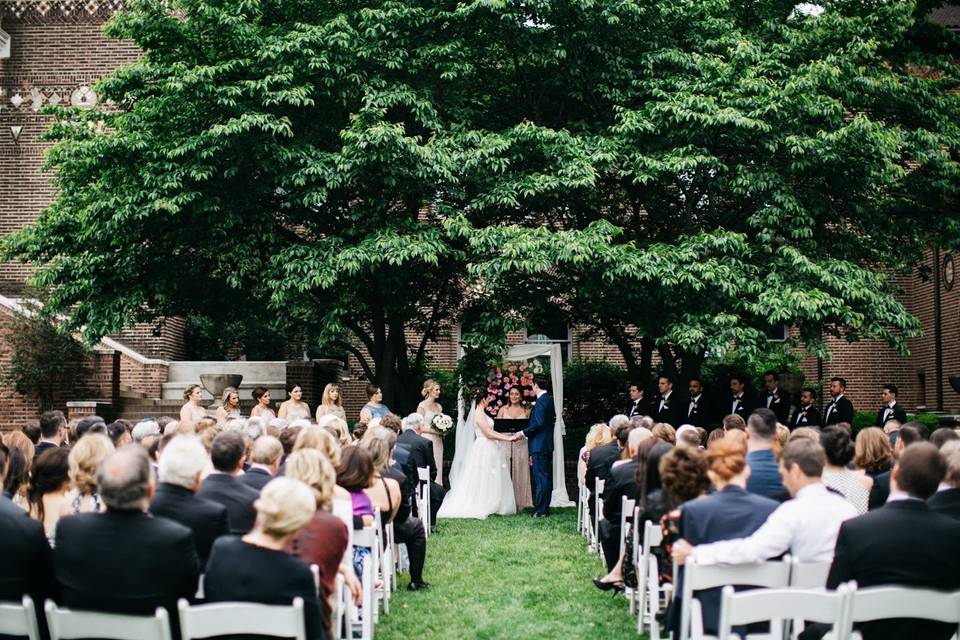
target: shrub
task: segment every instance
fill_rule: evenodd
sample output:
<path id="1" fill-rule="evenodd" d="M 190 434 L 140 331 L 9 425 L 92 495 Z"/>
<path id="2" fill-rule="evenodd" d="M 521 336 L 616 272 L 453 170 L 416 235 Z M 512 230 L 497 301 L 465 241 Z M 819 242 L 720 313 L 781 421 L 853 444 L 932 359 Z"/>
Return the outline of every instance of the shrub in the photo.
<path id="1" fill-rule="evenodd" d="M 626 386 L 629 376 L 625 368 L 604 361 L 586 360 L 576 360 L 566 364 L 563 371 L 564 383 L 564 418 L 566 427 L 565 448 L 565 456 L 569 459 L 575 458 L 591 425 L 598 422 L 606 422 L 614 415 L 622 412 L 626 401 Z"/>

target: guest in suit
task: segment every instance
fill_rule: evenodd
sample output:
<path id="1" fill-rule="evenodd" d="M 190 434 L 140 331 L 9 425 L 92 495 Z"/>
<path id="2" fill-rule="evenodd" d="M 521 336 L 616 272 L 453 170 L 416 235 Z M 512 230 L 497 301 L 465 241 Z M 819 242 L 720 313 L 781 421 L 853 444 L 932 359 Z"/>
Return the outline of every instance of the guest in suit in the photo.
<path id="1" fill-rule="evenodd" d="M 704 386 L 702 380 L 697 377 L 692 377 L 688 384 L 688 388 L 689 400 L 686 409 L 686 417 L 680 422 L 704 429 L 707 429 L 712 422 L 715 410 L 708 398 L 704 393 Z M 681 425 L 672 425 L 678 427 Z"/>
<path id="2" fill-rule="evenodd" d="M 62 446 L 67 436 L 67 421 L 62 411 L 56 410 L 52 410 L 42 413 L 40 420 L 40 433 L 41 437 L 38 443 L 35 445 L 33 462 L 35 463 L 41 454 L 49 449 Z"/>
<path id="3" fill-rule="evenodd" d="M 595 495 L 596 481 L 598 479 L 605 481 L 609 478 L 613 463 L 620 458 L 620 450 L 616 436 L 616 431 L 622 428 L 629 428 L 629 419 L 622 415 L 623 420 L 611 419 L 610 423 L 611 440 L 605 444 L 594 447 L 591 451 L 587 464 L 585 476 L 586 485 L 589 492 L 588 509 L 592 520 L 594 516 L 598 496 Z"/>
<path id="4" fill-rule="evenodd" d="M 663 422 L 677 427 L 684 422 L 683 418 L 686 405 L 674 391 L 674 379 L 668 375 L 661 375 L 658 379 L 658 388 L 659 394 L 650 405 L 650 415 L 655 422 Z"/>
<path id="5" fill-rule="evenodd" d="M 729 381 L 729 385 L 731 392 L 727 405 L 724 409 L 726 413 L 740 416 L 746 422 L 750 415 L 757 407 L 757 402 L 755 397 L 746 389 L 747 381 L 746 377 L 738 374 L 730 377 Z"/>
<path id="6" fill-rule="evenodd" d="M 534 511 L 532 517 L 548 517 L 552 493 L 554 434 L 556 415 L 553 402 L 545 387 L 545 379 L 535 374 L 532 383 L 532 388 L 536 398 L 531 414 L 528 427 L 516 435 L 516 439 L 527 438 L 532 467 L 532 473 L 534 485 Z"/>
<path id="7" fill-rule="evenodd" d="M 324 640 L 329 638 L 310 568 L 303 560 L 287 553 L 285 549 L 301 529 L 311 522 L 316 512 L 316 498 L 310 487 L 298 480 L 286 477 L 278 477 L 265 486 L 256 502 L 256 524 L 250 532 L 242 537 L 228 536 L 218 539 L 213 548 L 204 579 L 205 598 L 209 602 L 251 602 L 273 605 L 290 605 L 297 596 L 303 599 L 306 636 L 309 640 Z"/>
<path id="8" fill-rule="evenodd" d="M 99 493 L 108 510 L 102 513 L 89 513 L 63 518 L 57 526 L 55 552 L 55 572 L 60 591 L 59 603 L 70 608 L 142 615 L 152 614 L 159 605 L 168 609 L 173 628 L 173 637 L 178 637 L 176 601 L 180 598 L 193 598 L 197 590 L 200 568 L 192 532 L 181 524 L 162 517 L 153 517 L 145 513 L 155 488 L 150 462 L 146 452 L 139 446 L 129 445 L 107 456 L 98 471 Z"/>
<path id="9" fill-rule="evenodd" d="M 395 448 L 395 458 L 398 451 L 402 449 L 408 453 L 408 461 L 404 468 L 404 473 L 415 483 L 419 483 L 417 468 L 422 467 L 429 468 L 431 480 L 430 484 L 431 522 L 436 523 L 436 515 L 446 494 L 445 490 L 436 480 L 438 471 L 435 460 L 432 442 L 418 434 L 424 427 L 423 416 L 418 413 L 412 413 L 402 420 L 401 426 L 402 430 Z M 426 514 L 419 514 L 414 508 L 414 516 L 422 518 Z"/>
<path id="10" fill-rule="evenodd" d="M 820 414 L 815 404 L 816 398 L 816 392 L 813 388 L 807 387 L 801 391 L 800 398 L 800 404 L 794 412 L 789 424 L 791 431 L 801 427 L 819 427 L 821 420 Z"/>
<path id="11" fill-rule="evenodd" d="M 894 459 L 898 459 L 904 450 L 910 446 L 926 441 L 925 435 L 925 428 L 919 423 L 908 423 L 903 425 L 897 433 L 897 438 L 893 448 Z M 887 502 L 891 485 L 890 481 L 892 470 L 875 475 L 868 501 L 868 509 L 872 511 L 881 507 Z"/>
<path id="12" fill-rule="evenodd" d="M 935 446 L 924 442 L 913 444 L 904 450 L 891 474 L 891 497 L 884 507 L 846 522 L 841 526 L 834 557 L 827 581 L 827 588 L 835 589 L 844 582 L 856 580 L 859 588 L 887 585 L 895 585 L 949 591 L 960 590 L 960 522 L 946 515 L 933 511 L 926 502 L 936 491 L 946 472 L 946 464 Z M 957 626 L 916 619 L 888 619 L 855 625 L 865 640 L 947 640 L 956 630 Z M 922 532 L 923 539 L 936 542 L 931 544 L 918 544 L 918 532 Z"/>
<path id="13" fill-rule="evenodd" d="M 283 453 L 283 447 L 279 439 L 271 436 L 263 435 L 254 441 L 250 457 L 250 466 L 244 474 L 239 477 L 240 481 L 259 492 L 277 473 Z"/>
<path id="14" fill-rule="evenodd" d="M 954 440 L 944 444 L 940 449 L 946 465 L 946 473 L 943 481 L 934 495 L 929 498 L 927 502 L 931 510 L 951 517 L 960 521 L 960 440 Z"/>
<path id="15" fill-rule="evenodd" d="M 638 384 L 631 382 L 628 386 L 629 401 L 626 405 L 624 413 L 628 418 L 637 415 L 641 416 L 648 415 L 650 411 L 649 404 L 645 398 L 645 390 Z"/>
<path id="16" fill-rule="evenodd" d="M 881 396 L 883 404 L 878 411 L 875 426 L 882 427 L 890 420 L 896 420 L 902 424 L 907 421 L 906 411 L 898 404 L 897 399 L 898 387 L 893 384 L 884 384 L 881 390 Z"/>
<path id="17" fill-rule="evenodd" d="M 707 453 L 710 478 L 717 493 L 683 504 L 678 535 L 691 544 L 696 545 L 749 536 L 762 526 L 769 516 L 779 505 L 775 500 L 746 492 L 747 481 L 751 474 L 744 451 L 736 442 L 723 438 L 710 443 Z M 716 635 L 719 618 L 720 589 L 711 589 L 694 593 L 702 605 L 704 632 Z M 675 587 L 677 593 L 682 593 L 683 575 L 681 571 L 679 582 Z M 679 633 L 679 615 L 675 615 L 675 631 Z"/>
<path id="18" fill-rule="evenodd" d="M 234 431 L 227 431 L 216 435 L 211 448 L 211 461 L 215 470 L 203 480 L 197 496 L 226 506 L 231 534 L 243 534 L 249 532 L 253 527 L 256 515 L 254 504 L 259 494 L 257 490 L 241 482 L 237 477 L 242 471 L 245 458 L 245 443 L 242 435 Z"/>
<path id="19" fill-rule="evenodd" d="M 832 401 L 827 407 L 824 414 L 824 426 L 834 425 L 840 423 L 853 424 L 854 408 L 850 400 L 845 397 L 846 382 L 844 378 L 838 377 L 832 377 L 830 387 L 830 392 L 832 396 Z"/>
<path id="20" fill-rule="evenodd" d="M 213 544 L 218 537 L 229 534 L 228 516 L 226 507 L 219 503 L 201 498 L 195 495 L 200 488 L 202 474 L 208 463 L 208 457 L 198 437 L 182 434 L 174 437 L 167 445 L 161 454 L 159 468 L 159 484 L 150 504 L 150 512 L 155 516 L 168 518 L 185 526 L 193 532 L 194 540 L 202 571 L 206 564 Z"/>
<path id="21" fill-rule="evenodd" d="M 776 371 L 768 370 L 763 375 L 766 393 L 761 400 L 760 405 L 774 412 L 777 417 L 778 422 L 787 426 L 789 420 L 791 401 L 788 393 L 784 392 L 779 386 L 779 375 Z"/>
<path id="22" fill-rule="evenodd" d="M 610 477 L 607 481 L 603 496 L 603 518 L 600 522 L 599 537 L 608 571 L 613 569 L 620 557 L 622 498 L 636 500 L 640 497 L 640 484 L 636 478 L 639 462 L 639 452 L 645 438 L 651 441 L 645 448 L 644 454 L 657 442 L 641 429 L 633 429 L 628 436 L 627 443 L 628 461 L 623 463 L 612 469 Z"/>
<path id="23" fill-rule="evenodd" d="M 773 448 L 776 437 L 777 417 L 771 410 L 760 408 L 752 413 L 747 424 L 747 463 L 750 469 L 749 479 L 745 487 L 748 492 L 767 497 L 780 502 L 786 500 L 789 496 L 780 476 L 779 467 Z"/>

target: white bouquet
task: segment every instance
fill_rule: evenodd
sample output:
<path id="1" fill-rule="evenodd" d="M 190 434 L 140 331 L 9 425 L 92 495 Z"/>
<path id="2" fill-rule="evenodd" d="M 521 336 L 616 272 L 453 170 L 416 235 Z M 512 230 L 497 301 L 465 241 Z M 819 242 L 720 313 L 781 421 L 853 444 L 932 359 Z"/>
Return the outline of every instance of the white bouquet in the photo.
<path id="1" fill-rule="evenodd" d="M 431 421 L 431 427 L 442 435 L 446 435 L 453 427 L 453 420 L 449 415 L 443 414 L 436 414 Z"/>

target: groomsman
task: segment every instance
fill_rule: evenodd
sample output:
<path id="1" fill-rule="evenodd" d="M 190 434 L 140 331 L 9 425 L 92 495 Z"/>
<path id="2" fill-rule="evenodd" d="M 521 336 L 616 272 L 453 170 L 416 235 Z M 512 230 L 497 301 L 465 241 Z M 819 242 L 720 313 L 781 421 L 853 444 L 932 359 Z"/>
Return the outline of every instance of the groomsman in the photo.
<path id="1" fill-rule="evenodd" d="M 703 393 L 704 386 L 702 380 L 697 377 L 692 377 L 688 384 L 689 401 L 686 410 L 686 419 L 680 422 L 708 430 L 713 410 L 708 398 Z"/>
<path id="2" fill-rule="evenodd" d="M 789 424 L 789 428 L 793 430 L 800 427 L 819 427 L 821 423 L 821 417 L 819 411 L 815 405 L 816 397 L 816 391 L 812 388 L 805 388 L 801 391 L 800 398 L 800 404 L 794 412 Z"/>
<path id="3" fill-rule="evenodd" d="M 761 400 L 761 405 L 774 412 L 779 423 L 786 425 L 789 418 L 791 402 L 788 394 L 782 391 L 779 387 L 779 376 L 777 372 L 770 370 L 763 374 L 766 395 Z"/>
<path id="4" fill-rule="evenodd" d="M 828 426 L 840 423 L 844 423 L 853 424 L 854 408 L 850 400 L 845 397 L 846 380 L 841 377 L 834 377 L 831 379 L 830 390 L 833 400 L 827 407 L 824 414 L 824 426 Z"/>
<path id="5" fill-rule="evenodd" d="M 628 417 L 650 415 L 649 404 L 644 397 L 645 394 L 644 389 L 635 383 L 629 383 L 628 390 L 630 400 L 626 405 L 624 413 Z"/>
<path id="6" fill-rule="evenodd" d="M 650 414 L 654 421 L 667 423 L 675 427 L 679 427 L 682 423 L 683 410 L 680 406 L 681 401 L 673 391 L 674 382 L 671 376 L 665 374 L 658 377 L 658 388 L 659 394 L 650 407 Z"/>
<path id="7" fill-rule="evenodd" d="M 893 420 L 897 421 L 903 424 L 907 422 L 906 412 L 896 401 L 898 390 L 897 386 L 893 384 L 886 384 L 882 387 L 881 396 L 884 404 L 878 412 L 875 426 L 883 427 L 888 421 Z"/>
<path id="8" fill-rule="evenodd" d="M 756 399 L 746 391 L 746 380 L 744 376 L 738 375 L 734 375 L 730 377 L 729 385 L 731 392 L 731 396 L 725 411 L 725 415 L 735 414 L 741 417 L 746 424 L 749 417 L 757 407 Z"/>

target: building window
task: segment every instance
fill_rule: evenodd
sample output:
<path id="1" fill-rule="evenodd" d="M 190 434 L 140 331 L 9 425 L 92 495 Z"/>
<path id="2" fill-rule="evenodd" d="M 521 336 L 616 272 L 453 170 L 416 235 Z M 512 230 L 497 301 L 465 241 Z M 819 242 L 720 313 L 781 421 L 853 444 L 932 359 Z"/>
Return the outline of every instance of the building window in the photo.
<path id="1" fill-rule="evenodd" d="M 525 333 L 524 342 L 528 344 L 551 344 L 555 343 L 560 345 L 564 363 L 569 362 L 571 350 L 571 332 L 569 326 L 562 322 L 542 323 L 536 324 L 526 327 Z"/>
<path id="2" fill-rule="evenodd" d="M 784 324 L 772 326 L 767 328 L 765 333 L 768 341 L 773 342 L 785 342 L 789 336 L 789 326 Z"/>

